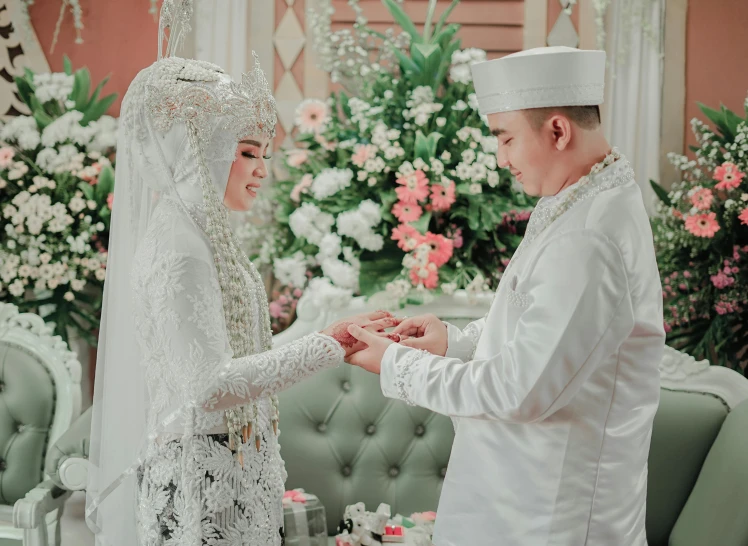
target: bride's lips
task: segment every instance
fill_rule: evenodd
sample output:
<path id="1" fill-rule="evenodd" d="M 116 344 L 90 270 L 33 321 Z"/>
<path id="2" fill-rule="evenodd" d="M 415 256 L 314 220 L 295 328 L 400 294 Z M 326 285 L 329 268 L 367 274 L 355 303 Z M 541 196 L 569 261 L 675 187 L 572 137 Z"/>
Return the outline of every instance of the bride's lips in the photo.
<path id="1" fill-rule="evenodd" d="M 257 197 L 257 191 L 261 186 L 258 184 L 253 183 L 247 185 L 246 188 L 249 195 L 253 197 Z"/>

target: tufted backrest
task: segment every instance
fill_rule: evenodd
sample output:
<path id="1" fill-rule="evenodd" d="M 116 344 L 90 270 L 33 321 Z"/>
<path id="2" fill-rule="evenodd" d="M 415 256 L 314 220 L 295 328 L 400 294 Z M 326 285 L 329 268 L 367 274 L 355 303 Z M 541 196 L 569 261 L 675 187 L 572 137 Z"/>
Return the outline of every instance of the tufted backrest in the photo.
<path id="1" fill-rule="evenodd" d="M 387 399 L 381 393 L 378 377 L 355 367 L 345 365 L 338 368 L 320 373 L 280 394 L 281 432 L 279 438 L 288 473 L 287 488 L 302 488 L 317 495 L 326 509 L 329 532 L 333 533 L 347 505 L 362 501 L 373 511 L 381 501 L 390 504 L 394 512 L 409 514 L 417 511 L 436 510 L 454 436 L 451 419 L 421 408 L 411 407 L 401 402 Z"/>
<path id="2" fill-rule="evenodd" d="M 44 463 L 50 429 L 54 414 L 54 386 L 50 375 L 40 358 L 26 348 L 0 341 L 0 503 L 11 505 L 42 481 Z"/>
<path id="3" fill-rule="evenodd" d="M 0 303 L 0 504 L 11 505 L 45 479 L 44 470 L 48 449 L 80 413 L 80 364 L 61 339 L 51 335 L 51 329 L 38 315 L 20 314 L 12 304 Z"/>

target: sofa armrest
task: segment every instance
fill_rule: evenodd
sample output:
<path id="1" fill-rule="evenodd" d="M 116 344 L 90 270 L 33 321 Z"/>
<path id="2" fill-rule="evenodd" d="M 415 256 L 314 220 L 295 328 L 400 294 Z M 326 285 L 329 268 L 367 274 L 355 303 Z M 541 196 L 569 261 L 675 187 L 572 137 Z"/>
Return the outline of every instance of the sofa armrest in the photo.
<path id="1" fill-rule="evenodd" d="M 64 487 L 69 489 L 60 476 L 60 467 L 72 458 L 80 460 L 81 459 L 88 459 L 92 409 L 88 408 L 79 418 L 75 420 L 67 431 L 50 447 L 45 466 L 45 472 L 58 487 Z M 77 489 L 82 489 L 85 485 L 85 480 L 83 486 Z"/>
<path id="2" fill-rule="evenodd" d="M 87 459 L 78 457 L 69 457 L 60 463 L 58 471 L 59 480 L 65 489 L 71 491 L 76 491 L 85 490 L 88 477 L 88 469 L 89 463 Z"/>
<path id="3" fill-rule="evenodd" d="M 748 401 L 743 401 L 729 413 L 706 458 L 693 489 L 671 532 L 669 546 L 702 546 L 706 544 L 718 544 L 722 546 L 745 546 L 748 542 L 748 519 L 746 509 L 748 502 L 748 466 L 745 462 L 745 457 L 748 452 Z"/>

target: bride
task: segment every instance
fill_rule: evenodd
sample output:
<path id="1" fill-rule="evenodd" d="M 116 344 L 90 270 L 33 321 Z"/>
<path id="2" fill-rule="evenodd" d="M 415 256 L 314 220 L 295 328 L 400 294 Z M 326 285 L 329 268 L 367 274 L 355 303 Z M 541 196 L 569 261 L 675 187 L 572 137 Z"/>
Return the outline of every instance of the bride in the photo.
<path id="1" fill-rule="evenodd" d="M 318 371 L 336 365 L 362 347 L 346 331 L 352 322 L 380 335 L 399 322 L 384 311 L 351 318 L 273 350 L 267 301 L 261 277 L 237 245 L 229 224 L 229 210 L 249 210 L 267 170 L 266 155 L 275 134 L 275 100 L 259 66 L 235 83 L 214 64 L 170 56 L 188 27 L 192 7 L 187 0 L 165 0 L 162 10 L 159 33 L 159 61 L 137 74 L 122 103 L 109 257 L 96 372 L 86 517 L 101 546 L 282 545 L 282 498 L 286 475 L 277 440 L 279 416 L 276 393 Z"/>

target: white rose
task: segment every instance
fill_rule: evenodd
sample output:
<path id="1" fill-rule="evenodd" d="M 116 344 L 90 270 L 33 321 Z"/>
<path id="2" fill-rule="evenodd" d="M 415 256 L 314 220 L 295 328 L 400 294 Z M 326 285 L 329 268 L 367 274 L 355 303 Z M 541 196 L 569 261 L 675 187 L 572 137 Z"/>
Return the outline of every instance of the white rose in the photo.
<path id="1" fill-rule="evenodd" d="M 106 270 L 101 268 L 96 270 L 95 275 L 96 279 L 100 281 L 104 281 L 106 276 Z"/>
<path id="2" fill-rule="evenodd" d="M 8 286 L 8 290 L 13 296 L 18 297 L 22 296 L 24 292 L 24 284 L 20 279 L 16 279 L 13 283 Z"/>
<path id="3" fill-rule="evenodd" d="M 71 293 L 70 291 L 64 294 L 64 298 L 65 300 L 70 302 L 74 300 L 75 298 L 75 296 L 72 291 Z"/>

